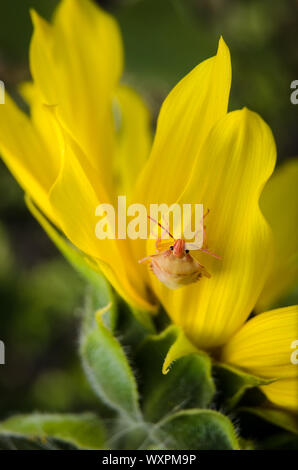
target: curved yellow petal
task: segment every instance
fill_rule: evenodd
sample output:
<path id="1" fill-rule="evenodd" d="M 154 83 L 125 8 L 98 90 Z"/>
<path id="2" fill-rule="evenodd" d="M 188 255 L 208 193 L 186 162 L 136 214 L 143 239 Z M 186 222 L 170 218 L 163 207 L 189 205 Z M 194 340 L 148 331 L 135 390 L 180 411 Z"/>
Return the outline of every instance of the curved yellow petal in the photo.
<path id="1" fill-rule="evenodd" d="M 21 96 L 30 107 L 33 106 L 37 99 L 38 95 L 38 90 L 37 88 L 32 81 L 24 81 L 26 82 L 21 82 L 18 87 L 18 92 L 19 92 Z"/>
<path id="2" fill-rule="evenodd" d="M 176 85 L 164 102 L 159 115 L 156 134 L 150 158 L 139 180 L 135 198 L 137 202 L 158 203 L 162 202 L 169 204 L 176 202 L 187 184 L 205 139 L 213 126 L 227 111 L 231 79 L 231 67 L 229 50 L 222 38 L 220 38 L 217 55 L 201 63 Z"/>
<path id="3" fill-rule="evenodd" d="M 21 111 L 7 93 L 6 95 L 5 104 L 0 105 L 0 152 L 5 163 L 22 188 L 28 193 L 44 213 L 54 222 L 54 217 L 48 199 L 48 193 L 51 186 L 57 177 L 59 164 L 59 157 L 50 153 L 42 137 L 39 132 L 26 114 Z"/>
<path id="4" fill-rule="evenodd" d="M 263 392 L 271 402 L 277 406 L 298 412 L 298 377 L 290 379 L 282 379 L 265 386 L 260 387 Z"/>
<path id="5" fill-rule="evenodd" d="M 126 195 L 128 206 L 130 203 L 137 179 L 147 160 L 150 152 L 152 140 L 152 134 L 151 119 L 149 111 L 146 105 L 139 95 L 132 89 L 125 85 L 121 85 L 117 90 L 115 97 L 115 113 L 117 126 L 116 145 L 115 157 L 113 163 L 116 179 L 116 183 L 115 187 L 118 195 Z M 136 269 L 140 270 L 140 266 L 138 261 L 144 257 L 145 247 L 145 240 L 139 239 L 134 240 L 127 240 L 127 249 L 130 249 L 132 256 L 134 257 Z M 141 270 L 141 274 L 148 284 L 148 275 L 147 270 Z"/>
<path id="6" fill-rule="evenodd" d="M 295 351 L 293 347 L 293 342 L 298 339 L 298 306 L 292 306 L 269 311 L 256 316 L 243 325 L 224 347 L 222 353 L 222 361 L 235 365 L 258 376 L 266 378 L 296 378 L 298 381 L 298 367 L 293 358 Z"/>
<path id="7" fill-rule="evenodd" d="M 273 170 L 276 157 L 275 143 L 270 129 L 256 113 L 245 109 L 227 114 L 213 129 L 206 140 L 196 164 L 193 178 L 180 203 L 201 203 L 211 211 L 206 219 L 206 231 L 209 250 L 221 256 L 222 261 L 202 253 L 198 258 L 211 275 L 211 279 L 203 278 L 196 283 L 171 292 L 152 275 L 152 280 L 156 294 L 161 300 L 174 323 L 180 325 L 193 343 L 202 348 L 211 348 L 223 345 L 248 317 L 253 308 L 266 279 L 272 250 L 271 233 L 259 208 L 259 197 L 264 184 Z"/>
<path id="8" fill-rule="evenodd" d="M 176 327 L 171 326 L 173 332 L 174 331 L 177 335 L 176 339 L 168 351 L 164 361 L 162 369 L 162 373 L 166 375 L 170 371 L 170 367 L 173 362 L 177 360 L 186 355 L 193 353 L 197 353 L 199 352 L 196 347 L 192 345 L 192 344 L 187 338 L 181 330 Z"/>
<path id="9" fill-rule="evenodd" d="M 298 275 L 298 239 L 297 235 L 298 227 L 298 159 L 296 158 L 287 162 L 277 169 L 265 187 L 260 202 L 261 208 L 272 229 L 275 243 L 275 251 L 274 262 L 267 281 L 259 299 L 257 305 L 257 311 L 263 311 L 273 305 L 297 283 Z"/>
<path id="10" fill-rule="evenodd" d="M 131 88 L 123 85 L 117 89 L 115 99 L 115 105 L 116 123 L 118 120 L 117 133 L 117 149 L 115 153 L 114 169 L 117 179 L 117 184 L 118 194 L 130 196 L 136 184 L 136 181 L 148 158 L 151 146 L 152 136 L 151 117 L 148 109 L 141 97 Z"/>
<path id="11" fill-rule="evenodd" d="M 61 163 L 60 154 L 63 144 L 57 124 L 49 107 L 45 105 L 41 95 L 36 85 L 32 82 L 23 82 L 18 88 L 21 95 L 30 107 L 30 118 L 34 127 L 41 137 L 47 149 L 47 151 L 50 156 L 50 160 L 55 163 L 55 177 L 52 182 L 53 185 L 55 179 L 58 175 Z"/>
<path id="12" fill-rule="evenodd" d="M 70 241 L 82 251 L 93 258 L 103 273 L 119 293 L 131 304 L 139 308 L 148 310 L 153 308 L 148 299 L 145 286 L 142 277 L 137 275 L 136 264 L 132 259 L 128 249 L 127 240 L 109 239 L 99 240 L 96 236 L 95 229 L 98 219 L 95 215 L 96 207 L 102 203 L 111 203 L 101 183 L 94 174 L 83 152 L 69 134 L 64 130 L 65 147 L 62 156 L 63 162 L 60 173 L 50 192 L 50 203 L 61 228 Z"/>
<path id="13" fill-rule="evenodd" d="M 33 78 L 40 90 L 46 103 L 57 106 L 59 118 L 86 154 L 90 164 L 100 175 L 104 174 L 105 186 L 110 189 L 112 182 L 111 160 L 114 144 L 114 127 L 112 109 L 112 97 L 121 74 L 123 58 L 122 45 L 119 29 L 113 18 L 89 0 L 62 0 L 54 16 L 53 24 L 49 24 L 43 20 L 33 11 L 32 15 L 34 30 L 30 50 L 30 65 Z"/>

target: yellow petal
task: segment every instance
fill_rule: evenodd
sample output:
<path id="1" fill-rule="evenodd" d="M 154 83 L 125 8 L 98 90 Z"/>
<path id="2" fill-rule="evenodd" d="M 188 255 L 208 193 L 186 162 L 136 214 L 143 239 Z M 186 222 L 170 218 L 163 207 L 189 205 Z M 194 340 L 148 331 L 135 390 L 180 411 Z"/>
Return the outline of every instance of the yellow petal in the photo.
<path id="1" fill-rule="evenodd" d="M 272 250 L 271 233 L 259 208 L 259 198 L 263 185 L 273 171 L 276 157 L 275 143 L 270 129 L 256 113 L 245 109 L 227 114 L 212 130 L 201 151 L 195 167 L 194 176 L 180 203 L 201 203 L 211 211 L 206 219 L 206 232 L 209 249 L 222 257 L 222 261 L 202 253 L 198 258 L 211 275 L 211 279 L 205 278 L 194 284 L 172 291 L 168 289 L 152 276 L 152 281 L 156 292 L 174 322 L 182 327 L 184 331 L 197 347 L 210 348 L 224 344 L 248 317 L 254 306 L 266 279 Z"/>
<path id="2" fill-rule="evenodd" d="M 34 32 L 30 49 L 30 65 L 33 78 L 47 103 L 53 105 L 58 105 L 59 118 L 86 154 L 90 164 L 100 175 L 105 174 L 105 186 L 109 188 L 112 183 L 111 160 L 113 149 L 114 128 L 112 110 L 112 97 L 116 86 L 122 72 L 122 45 L 119 29 L 113 18 L 102 10 L 89 0 L 62 0 L 55 14 L 53 25 L 48 24 L 33 12 Z"/>
<path id="3" fill-rule="evenodd" d="M 49 154 L 48 149 L 39 133 L 30 120 L 17 106 L 10 97 L 6 94 L 5 104 L 0 105 L 0 150 L 4 161 L 15 178 L 22 187 L 32 198 L 41 209 L 52 221 L 54 218 L 48 200 L 48 193 L 50 188 L 58 174 L 59 158 L 57 155 Z"/>
<path id="4" fill-rule="evenodd" d="M 30 10 L 31 16 L 34 29 L 30 45 L 29 54 L 30 68 L 32 76 L 41 95 L 43 100 L 48 104 L 55 105 L 59 102 L 59 98 L 60 90 L 57 86 L 57 78 L 58 70 L 54 70 L 54 59 L 53 55 L 54 51 L 54 40 L 53 29 L 51 25 L 37 14 L 34 10 Z M 32 93 L 28 90 L 24 90 L 25 97 L 31 99 L 33 98 Z"/>
<path id="5" fill-rule="evenodd" d="M 61 150 L 61 146 L 63 146 L 63 142 L 60 137 L 60 133 L 55 119 L 54 120 L 53 114 L 47 105 L 45 105 L 39 90 L 33 82 L 23 82 L 18 88 L 21 95 L 23 97 L 30 107 L 30 117 L 34 127 L 41 137 L 43 141 L 52 162 L 55 162 L 55 177 L 57 177 L 61 162 L 59 157 Z M 53 185 L 54 180 L 52 182 Z"/>
<path id="6" fill-rule="evenodd" d="M 151 146 L 152 136 L 152 132 L 150 115 L 147 106 L 136 92 L 127 86 L 120 86 L 116 93 L 116 116 L 118 119 L 117 149 L 114 162 L 117 179 L 118 194 L 122 194 L 131 195 L 133 188 L 135 187 L 136 181 L 148 158 Z"/>
<path id="7" fill-rule="evenodd" d="M 82 251 L 93 258 L 107 278 L 115 288 L 130 304 L 145 310 L 152 309 L 152 306 L 147 299 L 147 295 L 142 277 L 137 275 L 136 269 L 138 266 L 133 262 L 128 249 L 127 240 L 110 239 L 100 240 L 96 237 L 95 227 L 98 220 L 95 216 L 96 207 L 100 204 L 110 202 L 101 183 L 95 176 L 83 152 L 67 132 L 64 132 L 65 146 L 62 157 L 63 161 L 60 173 L 50 193 L 50 200 L 53 210 L 61 228 L 70 241 Z"/>
<path id="8" fill-rule="evenodd" d="M 266 378 L 294 378 L 298 379 L 298 365 L 294 363 L 293 358 L 295 351 L 293 347 L 293 341 L 298 340 L 298 306 L 292 306 L 274 310 L 258 315 L 247 322 L 229 341 L 223 348 L 222 357 L 222 361 L 235 365 L 258 376 Z"/>
<path id="9" fill-rule="evenodd" d="M 148 158 L 151 146 L 152 138 L 152 131 L 150 115 L 147 107 L 144 102 L 136 92 L 126 85 L 118 87 L 115 98 L 115 110 L 117 126 L 117 145 L 113 164 L 116 177 L 116 189 L 118 195 L 127 195 L 127 204 L 130 204 L 133 191 L 135 187 L 137 179 Z M 144 257 L 145 247 L 145 240 L 139 239 L 126 241 L 130 246 L 131 252 L 138 270 L 140 270 L 140 266 L 138 261 Z M 141 270 L 141 274 L 148 283 L 148 275 L 147 270 Z"/>
<path id="10" fill-rule="evenodd" d="M 21 82 L 18 87 L 18 91 L 22 97 L 27 103 L 30 107 L 33 106 L 37 99 L 39 90 L 38 89 L 34 84 L 33 82 L 29 81 L 24 81 L 26 82 Z"/>
<path id="11" fill-rule="evenodd" d="M 265 386 L 260 387 L 263 392 L 272 403 L 278 406 L 294 411 L 298 412 L 298 377 L 290 379 L 282 379 Z"/>
<path id="12" fill-rule="evenodd" d="M 182 80 L 176 86 L 167 97 L 163 104 L 159 115 L 156 134 L 150 158 L 139 180 L 135 198 L 137 202 L 158 203 L 162 202 L 169 204 L 176 202 L 188 182 L 204 141 L 213 125 L 226 114 L 227 110 L 231 79 L 231 67 L 229 50 L 221 37 L 216 56 L 203 62 L 195 68 Z"/>
<path id="13" fill-rule="evenodd" d="M 275 246 L 275 253 L 273 266 L 260 298 L 257 305 L 257 311 L 263 311 L 273 305 L 297 283 L 298 275 L 298 238 L 297 236 L 298 226 L 298 160 L 297 158 L 287 162 L 277 169 L 265 187 L 260 202 L 261 208 L 273 231 Z"/>
<path id="14" fill-rule="evenodd" d="M 169 372 L 171 364 L 178 359 L 186 355 L 193 353 L 198 353 L 197 348 L 187 339 L 182 330 L 178 329 L 176 327 L 172 327 L 172 330 L 177 333 L 177 338 L 170 348 L 167 354 L 163 364 L 162 370 L 163 374 L 167 374 Z"/>

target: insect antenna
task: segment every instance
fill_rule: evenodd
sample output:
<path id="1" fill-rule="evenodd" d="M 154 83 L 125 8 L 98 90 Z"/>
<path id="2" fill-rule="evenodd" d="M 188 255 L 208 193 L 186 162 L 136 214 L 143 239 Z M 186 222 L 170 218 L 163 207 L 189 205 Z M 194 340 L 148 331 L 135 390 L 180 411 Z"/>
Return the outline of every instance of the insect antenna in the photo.
<path id="1" fill-rule="evenodd" d="M 150 216 L 148 215 L 147 217 L 154 222 L 167 233 L 168 233 L 169 236 L 174 240 L 175 240 L 174 236 L 166 229 L 168 228 L 166 228 L 156 220 Z"/>
<path id="2" fill-rule="evenodd" d="M 203 248 L 200 248 L 199 246 L 192 243 L 187 243 L 186 242 L 185 247 L 190 250 L 195 250 L 202 251 L 210 255 L 211 256 L 215 257 L 217 259 L 221 259 L 219 260 L 223 259 L 218 255 Z"/>
<path id="3" fill-rule="evenodd" d="M 203 214 L 203 219 L 208 216 L 209 212 L 210 214 L 210 210 L 208 207 L 207 210 L 205 214 Z"/>
<path id="4" fill-rule="evenodd" d="M 221 257 L 220 256 L 216 254 L 211 252 L 208 250 L 201 248 L 199 250 L 204 252 L 216 258 L 217 259 L 221 260 L 223 258 Z"/>

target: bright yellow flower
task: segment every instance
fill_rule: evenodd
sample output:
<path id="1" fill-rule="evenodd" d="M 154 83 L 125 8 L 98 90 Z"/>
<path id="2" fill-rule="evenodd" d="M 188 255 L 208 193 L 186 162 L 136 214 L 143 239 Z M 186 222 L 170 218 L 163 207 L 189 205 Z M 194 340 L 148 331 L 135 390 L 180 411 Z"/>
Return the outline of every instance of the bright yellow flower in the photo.
<path id="1" fill-rule="evenodd" d="M 225 362 L 235 365 L 260 377 L 270 379 L 280 379 L 268 385 L 261 386 L 261 389 L 273 403 L 286 408 L 297 410 L 298 406 L 298 368 L 296 363 L 290 359 L 294 351 L 292 343 L 297 339 L 298 313 L 298 306 L 291 306 L 270 311 L 261 314 L 253 318 L 243 325 L 224 347 L 222 353 L 221 359 Z"/>
<path id="2" fill-rule="evenodd" d="M 8 96 L 0 109 L 0 149 L 5 162 L 18 181 L 39 208 L 76 246 L 93 259 L 93 265 L 101 270 L 122 296 L 130 303 L 146 310 L 154 309 L 148 298 L 146 285 L 143 278 L 136 273 L 136 261 L 131 252 L 128 240 L 108 240 L 100 242 L 95 236 L 95 209 L 99 203 L 113 203 L 118 192 L 129 195 L 131 184 L 135 180 L 148 155 L 151 142 L 151 135 L 149 114 L 145 105 L 132 89 L 119 83 L 123 65 L 122 44 L 119 29 L 113 18 L 87 0 L 65 0 L 60 3 L 51 25 L 32 11 L 34 31 L 30 47 L 30 66 L 33 82 L 22 85 L 19 90 L 30 106 L 31 116 L 27 117 Z M 114 108 L 120 122 L 114 125 Z"/>
<path id="3" fill-rule="evenodd" d="M 297 320 L 297 308 L 289 309 L 292 330 L 287 330 L 284 312 L 269 312 L 245 323 L 256 304 L 269 306 L 272 286 L 280 286 L 278 297 L 294 281 L 297 271 L 287 269 L 298 248 L 293 236 L 283 255 L 284 232 L 290 213 L 272 209 L 275 199 L 269 193 L 279 194 L 292 176 L 296 164 L 269 186 L 268 197 L 264 196 L 263 209 L 270 221 L 278 215 L 275 243 L 277 249 L 274 261 L 272 234 L 259 207 L 260 195 L 274 168 L 276 157 L 275 143 L 270 129 L 258 115 L 246 109 L 227 113 L 231 79 L 230 53 L 224 41 L 220 38 L 217 55 L 196 66 L 169 94 L 162 107 L 150 156 L 145 165 L 150 145 L 149 115 L 140 98 L 129 88 L 119 84 L 123 62 L 121 40 L 117 26 L 112 18 L 87 0 L 63 0 L 50 25 L 33 12 L 34 32 L 30 49 L 30 66 L 34 83 L 21 86 L 21 92 L 31 107 L 30 118 L 20 111 L 9 97 L 0 108 L 0 150 L 7 165 L 26 192 L 38 207 L 93 264 L 94 268 L 102 272 L 116 289 L 130 304 L 139 309 L 154 310 L 158 299 L 171 318 L 197 347 L 209 350 L 223 346 L 223 360 L 265 377 L 279 378 L 289 346 L 289 338 L 296 339 L 293 326 Z M 152 253 L 152 243 L 139 240 L 99 240 L 94 236 L 95 208 L 101 203 L 114 203 L 118 194 L 126 194 L 133 203 L 202 203 L 211 210 L 206 223 L 208 245 L 222 257 L 222 262 L 201 253 L 199 258 L 212 276 L 176 291 L 170 290 L 158 281 L 138 260 Z M 253 362 L 246 361 L 245 351 L 253 346 L 252 334 L 259 334 L 260 342 L 268 340 L 266 331 L 274 322 L 275 342 L 283 353 L 280 363 L 265 362 L 265 353 Z M 298 380 L 291 367 L 283 379 L 265 387 L 264 391 L 275 404 L 292 407 L 294 400 L 287 401 L 285 390 L 290 382 L 296 390 Z M 284 279 L 279 285 L 278 273 L 279 269 Z M 244 352 L 238 348 L 239 335 Z"/>

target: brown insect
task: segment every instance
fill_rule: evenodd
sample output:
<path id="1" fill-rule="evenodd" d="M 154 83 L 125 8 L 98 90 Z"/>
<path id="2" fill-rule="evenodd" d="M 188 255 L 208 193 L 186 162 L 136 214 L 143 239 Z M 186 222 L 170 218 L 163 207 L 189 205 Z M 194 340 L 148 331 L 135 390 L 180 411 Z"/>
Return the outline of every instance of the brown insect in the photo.
<path id="1" fill-rule="evenodd" d="M 171 289 L 176 289 L 189 284 L 196 282 L 204 276 L 210 278 L 211 276 L 204 266 L 199 263 L 190 253 L 191 250 L 196 250 L 205 252 L 218 259 L 222 259 L 221 258 L 205 249 L 201 248 L 194 244 L 190 243 L 186 243 L 184 239 L 175 239 L 173 235 L 163 226 L 157 221 L 153 219 L 150 216 L 148 217 L 156 223 L 171 237 L 172 241 L 168 240 L 167 242 L 162 241 L 162 235 L 158 238 L 155 244 L 158 253 L 149 256 L 139 261 L 141 263 L 145 262 L 149 264 L 151 270 L 161 282 Z"/>

